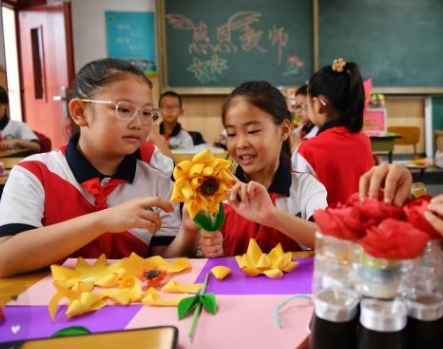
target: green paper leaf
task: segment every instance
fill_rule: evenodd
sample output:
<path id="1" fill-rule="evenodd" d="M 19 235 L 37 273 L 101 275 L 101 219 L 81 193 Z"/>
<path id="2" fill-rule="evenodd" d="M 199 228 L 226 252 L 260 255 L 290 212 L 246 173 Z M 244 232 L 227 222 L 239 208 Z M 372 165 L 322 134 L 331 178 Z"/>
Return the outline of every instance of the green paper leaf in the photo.
<path id="1" fill-rule="evenodd" d="M 212 227 L 213 223 L 211 217 L 207 214 L 197 213 L 195 217 L 194 216 L 194 221 L 199 228 L 206 231 L 212 231 Z"/>
<path id="2" fill-rule="evenodd" d="M 215 315 L 217 310 L 217 304 L 216 300 L 215 295 L 214 293 L 206 293 L 201 295 L 200 300 L 207 312 L 208 312 L 213 315 Z"/>
<path id="3" fill-rule="evenodd" d="M 199 294 L 194 296 L 188 297 L 181 300 L 178 305 L 178 316 L 179 320 L 180 320 L 187 316 L 198 303 L 200 303 L 200 298 Z"/>
<path id="4" fill-rule="evenodd" d="M 90 330 L 85 327 L 81 326 L 71 326 L 69 327 L 63 328 L 51 335 L 52 338 L 70 336 L 86 334 L 90 334 L 91 332 Z"/>
<path id="5" fill-rule="evenodd" d="M 216 231 L 219 230 L 223 223 L 225 219 L 224 208 L 222 202 L 220 202 L 219 205 L 219 211 L 215 216 L 214 223 L 213 221 L 212 231 Z"/>

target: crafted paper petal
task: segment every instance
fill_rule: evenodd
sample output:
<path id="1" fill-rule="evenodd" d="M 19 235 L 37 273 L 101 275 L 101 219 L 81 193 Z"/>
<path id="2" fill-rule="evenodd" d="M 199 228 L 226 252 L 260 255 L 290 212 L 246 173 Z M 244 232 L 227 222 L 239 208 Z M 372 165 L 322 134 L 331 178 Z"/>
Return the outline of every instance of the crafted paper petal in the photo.
<path id="1" fill-rule="evenodd" d="M 256 261 L 255 267 L 259 268 L 257 269 L 262 269 L 266 270 L 270 268 L 272 265 L 270 260 L 266 254 L 262 254 L 257 262 Z"/>
<path id="2" fill-rule="evenodd" d="M 218 280 L 222 280 L 231 273 L 231 269 L 229 267 L 225 266 L 216 266 L 212 268 L 211 267 L 211 272 Z"/>
<path id="3" fill-rule="evenodd" d="M 257 263 L 260 258 L 262 254 L 262 252 L 258 244 L 255 239 L 250 239 L 248 247 L 246 254 L 252 259 L 253 263 Z"/>
<path id="4" fill-rule="evenodd" d="M 186 285 L 174 280 L 170 280 L 167 284 L 162 287 L 161 291 L 168 293 L 198 293 L 201 288 L 203 284 L 201 283 Z"/>
<path id="5" fill-rule="evenodd" d="M 76 293 L 70 290 L 61 290 L 63 291 L 58 291 L 51 299 L 48 306 L 50 315 L 52 320 L 54 320 L 56 313 L 56 311 L 61 299 L 66 298 L 70 299 L 74 299 L 79 297 L 79 294 Z"/>
<path id="6" fill-rule="evenodd" d="M 282 277 L 283 276 L 283 272 L 279 269 L 277 268 L 273 268 L 275 269 L 269 269 L 262 272 L 268 277 L 272 279 L 277 279 Z"/>
<path id="7" fill-rule="evenodd" d="M 127 289 L 120 290 L 110 289 L 106 289 L 102 291 L 101 290 L 100 294 L 112 300 L 114 303 L 119 304 L 126 305 L 130 303 L 131 298 L 130 291 Z"/>
<path id="8" fill-rule="evenodd" d="M 142 300 L 142 303 L 147 305 L 156 306 L 177 306 L 179 303 L 183 298 L 184 297 L 169 299 L 162 299 L 157 291 L 153 288 L 149 288 L 146 295 Z"/>

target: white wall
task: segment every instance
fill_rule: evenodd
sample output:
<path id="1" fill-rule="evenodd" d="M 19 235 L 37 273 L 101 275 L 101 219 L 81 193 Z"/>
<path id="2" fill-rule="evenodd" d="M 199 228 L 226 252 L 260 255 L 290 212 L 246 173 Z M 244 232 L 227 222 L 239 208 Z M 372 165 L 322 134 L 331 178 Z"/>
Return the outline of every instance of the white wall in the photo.
<path id="1" fill-rule="evenodd" d="M 3 32 L 3 25 L 2 16 L 1 5 L 0 7 L 0 32 L 1 30 L 0 39 L 0 68 L 6 69 L 5 68 L 5 53 L 4 49 Z M 0 3 L 1 4 L 1 0 Z"/>
<path id="2" fill-rule="evenodd" d="M 105 11 L 155 11 L 155 0 L 128 0 L 124 1 L 120 0 L 71 0 L 72 14 L 74 57 L 75 71 L 77 71 L 85 64 L 93 60 L 107 57 L 106 36 Z"/>

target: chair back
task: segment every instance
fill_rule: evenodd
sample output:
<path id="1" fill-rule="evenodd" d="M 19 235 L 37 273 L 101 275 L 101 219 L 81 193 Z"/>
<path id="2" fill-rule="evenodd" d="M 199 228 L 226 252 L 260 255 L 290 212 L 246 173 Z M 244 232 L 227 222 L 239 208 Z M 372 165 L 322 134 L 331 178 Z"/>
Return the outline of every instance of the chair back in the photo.
<path id="1" fill-rule="evenodd" d="M 33 131 L 37 136 L 39 138 L 39 142 L 41 146 L 41 150 L 40 151 L 41 153 L 46 152 L 48 152 L 52 150 L 52 142 L 50 138 L 43 134 L 34 130 Z"/>
<path id="2" fill-rule="evenodd" d="M 191 135 L 193 142 L 194 146 L 201 144 L 206 143 L 204 139 L 202 134 L 200 132 L 196 131 L 186 131 Z"/>
<path id="3" fill-rule="evenodd" d="M 416 147 L 420 140 L 421 132 L 420 128 L 415 126 L 389 126 L 387 132 L 399 134 L 403 137 L 395 139 L 394 144 L 397 145 L 412 145 L 414 150 L 414 155 L 416 155 Z"/>

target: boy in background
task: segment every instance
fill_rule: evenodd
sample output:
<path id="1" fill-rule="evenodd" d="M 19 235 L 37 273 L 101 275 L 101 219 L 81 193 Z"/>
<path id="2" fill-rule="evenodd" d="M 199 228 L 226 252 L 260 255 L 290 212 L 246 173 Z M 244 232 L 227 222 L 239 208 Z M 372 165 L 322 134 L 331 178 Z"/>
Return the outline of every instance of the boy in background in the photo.
<path id="1" fill-rule="evenodd" d="M 167 141 L 171 149 L 179 149 L 192 148 L 194 145 L 191 135 L 182 129 L 181 125 L 178 121 L 179 116 L 181 116 L 184 111 L 182 107 L 182 99 L 180 95 L 173 91 L 167 91 L 162 93 L 159 100 L 159 107 L 161 112 L 162 120 L 160 124 L 159 132 Z"/>
<path id="2" fill-rule="evenodd" d="M 9 119 L 8 112 L 9 100 L 7 91 L 1 86 L 0 87 L 0 150 L 23 148 L 29 149 L 35 152 L 39 152 L 41 149 L 38 136 L 30 129 L 28 125 L 22 122 Z"/>

